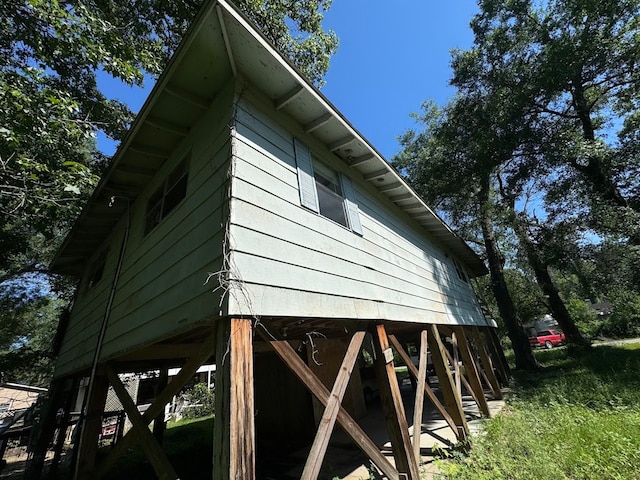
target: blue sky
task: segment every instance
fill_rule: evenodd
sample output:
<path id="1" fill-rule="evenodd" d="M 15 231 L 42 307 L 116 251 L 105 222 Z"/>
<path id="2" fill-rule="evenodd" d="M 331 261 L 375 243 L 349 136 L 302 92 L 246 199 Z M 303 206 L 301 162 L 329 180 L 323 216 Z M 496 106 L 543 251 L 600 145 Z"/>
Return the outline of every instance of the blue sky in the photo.
<path id="1" fill-rule="evenodd" d="M 450 74 L 450 50 L 456 48 L 470 48 L 473 38 L 468 22 L 478 10 L 475 0 L 458 0 L 447 2 L 416 0 L 400 0 L 393 2 L 378 0 L 334 0 L 331 8 L 325 15 L 324 28 L 335 31 L 340 40 L 339 50 L 332 58 L 323 93 L 369 141 L 381 153 L 389 160 L 399 149 L 397 137 L 414 125 L 409 113 L 418 111 L 425 100 L 433 100 L 443 105 L 454 92 L 448 85 Z M 106 90 L 107 95 L 125 102 L 135 111 L 140 108 L 153 85 L 152 79 L 148 79 L 143 89 L 127 87 L 102 75 L 99 85 Z M 109 154 L 114 152 L 115 145 L 99 136 L 99 147 Z"/>
<path id="2" fill-rule="evenodd" d="M 468 24 L 478 9 L 474 0 L 456 0 L 447 2 L 418 0 L 399 0 L 392 2 L 377 0 L 334 0 L 331 9 L 325 15 L 324 28 L 334 30 L 340 39 L 340 48 L 332 59 L 323 92 L 329 99 L 364 136 L 389 160 L 399 149 L 397 137 L 415 124 L 408 114 L 420 111 L 420 105 L 426 100 L 433 100 L 443 105 L 454 91 L 448 84 L 450 76 L 450 51 L 455 48 L 467 49 L 472 45 L 473 35 Z"/>

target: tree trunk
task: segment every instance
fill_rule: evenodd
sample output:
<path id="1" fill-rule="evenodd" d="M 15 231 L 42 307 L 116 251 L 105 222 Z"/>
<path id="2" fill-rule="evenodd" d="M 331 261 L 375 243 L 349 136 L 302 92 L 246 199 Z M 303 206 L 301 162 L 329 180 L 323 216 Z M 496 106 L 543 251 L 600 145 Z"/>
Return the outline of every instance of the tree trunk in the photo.
<path id="1" fill-rule="evenodd" d="M 534 272 L 537 282 L 544 294 L 548 299 L 550 309 L 553 317 L 558 323 L 565 334 L 567 343 L 586 346 L 590 343 L 583 337 L 568 311 L 549 273 L 547 264 L 541 259 L 536 246 L 530 238 L 525 225 L 518 219 L 514 217 L 514 228 L 527 257 L 528 261 Z"/>
<path id="2" fill-rule="evenodd" d="M 598 193 L 602 199 L 620 207 L 631 207 L 610 175 L 606 173 L 603 165 L 601 159 L 596 156 L 592 155 L 587 158 L 586 165 L 581 163 L 576 159 L 571 162 L 571 165 L 583 175 L 590 183 L 594 191 Z M 582 138 L 591 144 L 595 144 L 595 128 L 591 116 L 591 111 L 586 96 L 581 77 L 574 81 L 574 87 L 571 93 L 573 106 L 579 119 L 582 130 Z"/>
<path id="3" fill-rule="evenodd" d="M 523 329 L 508 289 L 504 275 L 502 260 L 493 231 L 493 226 L 489 206 L 489 179 L 485 178 L 480 193 L 480 220 L 489 266 L 492 288 L 500 314 L 505 324 L 515 355 L 515 368 L 521 370 L 538 370 L 540 366 L 534 356 L 527 336 Z"/>

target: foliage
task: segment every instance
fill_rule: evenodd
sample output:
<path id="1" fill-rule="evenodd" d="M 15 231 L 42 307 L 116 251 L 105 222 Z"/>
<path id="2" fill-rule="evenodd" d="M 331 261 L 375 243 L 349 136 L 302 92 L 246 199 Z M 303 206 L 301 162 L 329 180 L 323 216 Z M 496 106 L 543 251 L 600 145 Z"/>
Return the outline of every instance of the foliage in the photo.
<path id="1" fill-rule="evenodd" d="M 128 107 L 119 101 L 107 98 L 98 85 L 98 75 L 108 75 L 127 85 L 141 85 L 146 76 L 156 76 L 161 72 L 201 5 L 201 0 L 178 2 L 155 0 L 136 2 L 115 2 L 108 0 L 7 0 L 0 3 L 0 288 L 0 301 L 4 308 L 1 319 L 8 324 L 1 332 L 0 342 L 10 346 L 3 350 L 3 369 L 12 369 L 7 364 L 12 358 L 26 366 L 35 358 L 48 358 L 43 349 L 31 347 L 38 335 L 52 336 L 49 322 L 39 323 L 35 319 L 39 308 L 46 310 L 49 300 L 42 295 L 22 299 L 15 311 L 13 287 L 29 282 L 34 272 L 49 291 L 60 288 L 60 298 L 71 301 L 74 285 L 51 276 L 46 267 L 108 162 L 96 147 L 96 135 L 101 133 L 117 141 L 122 139 L 133 117 Z M 320 85 L 337 45 L 336 34 L 322 30 L 322 13 L 330 7 L 330 0 L 305 0 L 297 2 L 283 2 L 279 0 L 240 0 L 238 5 L 262 30 L 266 37 L 285 53 L 313 82 Z M 16 335 L 32 340 L 15 343 Z M 45 313 L 52 323 L 55 314 Z M 51 369 L 37 367 L 42 373 Z M 56 303 L 51 312 L 61 307 Z"/>
<path id="2" fill-rule="evenodd" d="M 183 397 L 186 403 L 185 407 L 182 411 L 182 416 L 187 419 L 193 419 L 203 417 L 214 414 L 214 403 L 215 399 L 214 395 L 204 383 L 197 383 L 191 388 L 183 393 Z"/>
<path id="3" fill-rule="evenodd" d="M 602 323 L 598 319 L 596 311 L 587 304 L 584 300 L 573 297 L 566 304 L 569 311 L 572 317 L 580 327 L 581 331 L 590 338 L 595 337 L 599 332 Z"/>
<path id="4" fill-rule="evenodd" d="M 599 330 L 599 334 L 605 337 L 614 338 L 631 338 L 640 336 L 640 294 L 636 292 L 626 291 L 621 291 L 618 295 L 614 297 L 613 312 L 604 322 Z"/>
<path id="5" fill-rule="evenodd" d="M 576 358 L 568 357 L 565 349 L 535 352 L 548 367 L 543 373 L 518 372 L 512 394 L 504 411 L 485 424 L 485 435 L 474 438 L 470 455 L 462 460 L 441 462 L 444 478 L 453 479 L 566 479 L 621 479 L 636 478 L 640 453 L 636 447 L 640 439 L 640 416 L 636 407 L 640 397 L 640 344 L 625 347 L 602 346 L 586 351 Z"/>
<path id="6" fill-rule="evenodd" d="M 32 278 L 16 282 L 6 282 L 0 285 L 0 369 L 3 381 L 46 387 L 53 371 L 53 343 L 59 316 L 64 304 L 47 290 L 47 284 Z"/>

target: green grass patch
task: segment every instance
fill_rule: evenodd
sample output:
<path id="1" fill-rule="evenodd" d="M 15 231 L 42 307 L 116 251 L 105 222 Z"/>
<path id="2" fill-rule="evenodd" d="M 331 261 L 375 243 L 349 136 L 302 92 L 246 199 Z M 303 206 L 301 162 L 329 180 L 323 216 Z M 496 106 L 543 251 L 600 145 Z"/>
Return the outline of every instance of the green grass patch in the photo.
<path id="1" fill-rule="evenodd" d="M 211 467 L 210 460 L 202 460 L 211 458 L 213 441 L 213 416 L 196 419 L 187 419 L 170 423 L 164 435 L 163 448 L 181 480 L 211 479 Z M 118 463 L 110 473 L 108 478 L 133 478 L 137 480 L 149 480 L 157 478 L 150 464 L 141 448 L 136 446 L 120 459 Z M 108 453 L 109 446 L 107 447 L 102 454 Z"/>
<path id="2" fill-rule="evenodd" d="M 640 343 L 621 346 L 601 346 L 578 352 L 570 352 L 566 349 L 541 350 L 534 353 L 546 369 L 535 373 L 516 372 L 511 393 L 504 411 L 485 424 L 485 434 L 474 439 L 470 454 L 465 457 L 460 456 L 441 462 L 442 479 L 489 479 L 493 480 L 566 479 L 586 480 L 593 479 L 639 479 L 640 447 Z"/>

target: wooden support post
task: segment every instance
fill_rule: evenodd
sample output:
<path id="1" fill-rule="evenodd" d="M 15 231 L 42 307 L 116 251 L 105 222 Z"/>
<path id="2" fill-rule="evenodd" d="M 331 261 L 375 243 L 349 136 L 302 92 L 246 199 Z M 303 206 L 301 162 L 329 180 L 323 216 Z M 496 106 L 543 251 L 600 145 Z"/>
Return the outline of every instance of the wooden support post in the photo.
<path id="1" fill-rule="evenodd" d="M 483 415 L 490 418 L 490 412 L 480 379 L 479 372 L 464 331 L 462 326 L 455 326 L 454 329 L 459 341 L 458 345 L 464 367 L 467 375 L 467 379 L 475 393 L 476 398 L 478 402 L 478 406 Z"/>
<path id="2" fill-rule="evenodd" d="M 281 340 L 273 340 L 271 333 L 258 329 L 259 334 L 315 397 L 326 406 L 329 402 L 330 392 L 311 370 L 300 358 L 288 342 Z M 399 480 L 398 472 L 379 450 L 376 445 L 353 419 L 344 408 L 340 406 L 337 418 L 338 423 L 357 445 L 389 480 Z"/>
<path id="3" fill-rule="evenodd" d="M 386 419 L 397 469 L 399 473 L 406 473 L 410 480 L 419 480 L 418 462 L 414 456 L 408 429 L 408 425 L 393 362 L 393 353 L 383 324 L 377 324 L 374 329 L 374 349 L 376 356 L 374 363 L 380 388 L 380 396 Z"/>
<path id="4" fill-rule="evenodd" d="M 164 433 L 166 428 L 165 415 L 165 409 L 163 409 L 159 415 L 154 419 L 153 430 L 153 434 L 158 444 L 162 445 L 163 441 Z M 160 369 L 158 381 L 155 392 L 156 396 L 165 389 L 168 383 L 168 369 L 164 367 Z"/>
<path id="5" fill-rule="evenodd" d="M 55 444 L 54 451 L 54 456 L 51 462 L 50 473 L 53 477 L 57 471 L 61 459 L 65 441 L 67 429 L 69 425 L 69 421 L 71 417 L 72 402 L 79 382 L 77 378 L 67 381 L 69 388 L 64 391 L 64 399 L 62 405 L 62 415 L 58 418 L 57 414 L 56 416 L 58 421 L 58 433 Z"/>
<path id="6" fill-rule="evenodd" d="M 326 451 L 338 414 L 341 403 L 346 390 L 366 332 L 360 331 L 355 333 L 350 342 L 335 381 L 311 449 L 300 480 L 317 480 Z"/>
<path id="7" fill-rule="evenodd" d="M 469 431 L 464 411 L 463 411 L 461 398 L 457 394 L 454 383 L 446 356 L 445 349 L 442 343 L 437 326 L 431 323 L 428 327 L 428 338 L 429 348 L 431 352 L 435 370 L 438 377 L 441 391 L 448 411 L 457 426 L 457 436 L 459 441 L 463 441 L 467 438 Z"/>
<path id="8" fill-rule="evenodd" d="M 508 363 L 506 359 L 498 338 L 495 332 L 495 328 L 488 327 L 483 329 L 487 343 L 494 358 L 502 386 L 508 386 L 511 375 Z"/>
<path id="9" fill-rule="evenodd" d="M 487 352 L 486 348 L 480 333 L 476 327 L 470 327 L 470 333 L 471 337 L 479 356 L 481 365 L 484 372 L 490 388 L 495 399 L 502 399 L 502 394 L 497 377 L 496 376 L 493 363 Z"/>
<path id="10" fill-rule="evenodd" d="M 137 433 L 140 443 L 156 474 L 159 480 L 177 480 L 178 476 L 169 461 L 162 449 L 155 439 L 148 427 L 126 389 L 115 372 L 114 372 L 108 364 L 105 368 L 107 376 L 127 415 Z"/>
<path id="11" fill-rule="evenodd" d="M 160 394 L 156 397 L 152 403 L 142 416 L 147 425 L 164 409 L 166 404 L 192 377 L 196 371 L 211 355 L 215 351 L 216 333 L 214 330 L 200 345 L 194 354 L 189 358 L 180 371 Z M 137 438 L 137 431 L 132 429 L 117 442 L 109 454 L 99 463 L 91 476 L 86 478 L 90 478 L 98 480 L 104 477 L 110 470 L 121 455 L 124 454 Z"/>
<path id="12" fill-rule="evenodd" d="M 48 446 L 54 434 L 56 418 L 56 414 L 61 402 L 64 380 L 58 379 L 52 382 L 48 394 L 48 398 L 43 407 L 40 420 L 38 424 L 33 431 L 30 440 L 30 445 L 33 455 L 28 464 L 24 476 L 25 480 L 33 480 L 40 479 Z M 6 442 L 4 446 L 6 449 Z"/>
<path id="13" fill-rule="evenodd" d="M 430 386 L 425 381 L 423 392 L 426 393 L 433 405 L 440 413 L 456 435 L 458 434 L 458 427 L 444 405 L 439 400 Z M 419 375 L 419 372 L 404 349 L 395 336 L 390 335 L 389 340 L 396 349 L 408 368 L 408 371 L 417 379 Z M 427 335 L 427 331 L 424 331 L 424 339 L 428 344 Z M 445 353 L 449 353 L 445 349 Z"/>
<path id="14" fill-rule="evenodd" d="M 468 381 L 464 375 L 460 375 L 459 378 L 460 380 L 462 385 L 466 390 L 472 397 L 477 405 L 478 404 L 479 404 L 475 391 L 471 388 L 471 386 Z M 450 364 L 454 364 L 454 360 L 450 353 L 445 349 L 445 353 Z M 462 398 L 461 395 L 460 398 Z"/>
<path id="15" fill-rule="evenodd" d="M 419 363 L 416 390 L 416 394 L 414 406 L 413 433 L 413 452 L 417 462 L 420 463 L 420 453 L 422 426 L 422 419 L 424 403 L 424 394 L 425 390 L 428 364 L 427 364 L 428 354 L 427 331 L 423 330 L 420 334 L 419 359 Z"/>
<path id="16" fill-rule="evenodd" d="M 99 437 L 102 427 L 102 420 L 109 384 L 105 375 L 98 372 L 94 380 L 93 388 L 87 401 L 86 416 L 83 421 L 79 421 L 78 425 L 81 429 L 78 438 L 79 445 L 75 476 L 75 480 L 81 480 L 92 477 L 90 473 L 95 465 Z"/>
<path id="17" fill-rule="evenodd" d="M 459 362 L 459 353 L 458 340 L 455 332 L 451 332 L 452 347 L 453 357 L 449 359 L 454 369 L 454 375 L 456 390 L 459 397 L 462 398 L 461 374 Z"/>
<path id="18" fill-rule="evenodd" d="M 217 370 L 215 404 L 213 460 L 213 480 L 251 480 L 255 478 L 255 447 L 253 361 L 253 327 L 250 319 L 239 319 L 234 318 L 227 320 L 218 320 L 218 343 L 216 351 L 216 360 Z"/>

